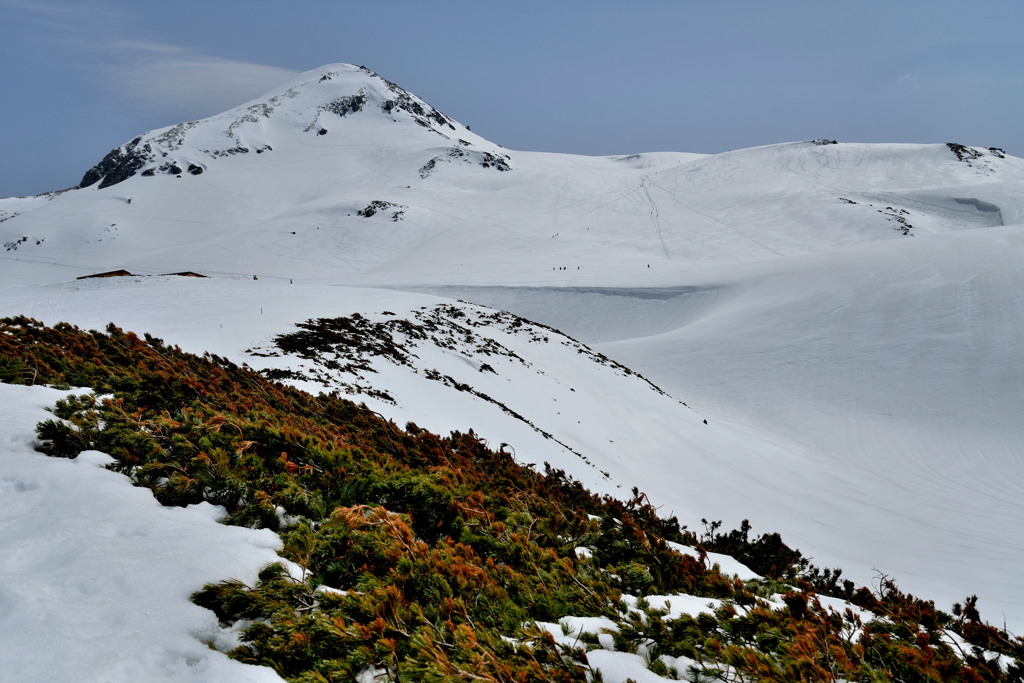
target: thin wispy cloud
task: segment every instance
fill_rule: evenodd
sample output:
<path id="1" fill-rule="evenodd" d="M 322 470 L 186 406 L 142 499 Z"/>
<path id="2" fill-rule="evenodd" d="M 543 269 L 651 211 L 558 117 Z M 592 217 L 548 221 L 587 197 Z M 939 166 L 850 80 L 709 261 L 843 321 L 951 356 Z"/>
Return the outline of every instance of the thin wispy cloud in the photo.
<path id="1" fill-rule="evenodd" d="M 918 87 L 920 82 L 917 77 L 909 73 L 904 73 L 899 76 L 897 80 L 897 87 L 905 91 L 915 91 Z"/>
<path id="2" fill-rule="evenodd" d="M 23 12 L 32 15 L 56 18 L 64 18 L 81 15 L 91 10 L 80 6 L 56 4 L 26 0 L 0 0 L 0 8 L 7 10 Z"/>
<path id="3" fill-rule="evenodd" d="M 167 121 L 199 118 L 217 113 L 256 97 L 294 76 L 298 72 L 274 66 L 218 57 L 198 49 L 165 41 L 147 39 L 145 31 L 132 16 L 117 8 L 103 5 L 89 6 L 32 0 L 0 0 L 0 7 L 18 22 L 20 30 L 42 47 L 47 60 L 69 66 L 102 94 L 108 106 L 150 115 L 157 114 L 159 120 Z"/>
<path id="4" fill-rule="evenodd" d="M 107 31 L 116 30 L 124 24 L 127 15 L 115 8 L 89 5 L 56 3 L 31 0 L 0 0 L 0 8 L 5 14 L 5 20 L 11 23 L 25 38 L 49 45 L 59 53 L 65 48 L 73 48 L 79 41 L 79 37 L 100 35 Z"/>
<path id="5" fill-rule="evenodd" d="M 100 46 L 99 53 L 102 60 L 96 75 L 114 98 L 124 104 L 147 110 L 164 112 L 172 117 L 194 118 L 213 114 L 240 104 L 261 94 L 294 76 L 296 71 L 273 66 L 221 58 L 184 47 L 155 42 L 134 41 L 113 41 Z"/>

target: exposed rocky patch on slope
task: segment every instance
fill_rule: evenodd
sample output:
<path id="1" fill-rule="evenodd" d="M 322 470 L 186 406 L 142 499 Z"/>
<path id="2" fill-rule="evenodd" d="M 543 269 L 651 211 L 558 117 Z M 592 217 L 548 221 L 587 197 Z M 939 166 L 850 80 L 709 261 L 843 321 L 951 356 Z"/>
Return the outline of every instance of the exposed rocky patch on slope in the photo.
<path id="1" fill-rule="evenodd" d="M 365 316 L 358 313 L 338 318 L 310 320 L 295 325 L 302 331 L 276 336 L 273 347 L 253 347 L 246 352 L 263 357 L 297 356 L 308 362 L 299 370 L 269 370 L 264 373 L 276 378 L 285 376 L 322 383 L 326 387 L 341 389 L 348 394 L 368 393 L 373 390 L 360 383 L 366 380 L 366 373 L 375 373 L 374 362 L 378 359 L 430 375 L 431 369 L 418 367 L 417 349 L 441 348 L 458 354 L 478 371 L 497 373 L 487 360 L 502 356 L 527 369 L 534 366 L 500 339 L 501 335 L 512 335 L 533 344 L 558 343 L 621 375 L 641 379 L 655 392 L 665 395 L 662 390 L 633 371 L 553 328 L 524 319 L 511 313 L 462 303 L 425 306 L 413 311 L 413 319 L 399 318 L 389 310 Z"/>
<path id="2" fill-rule="evenodd" d="M 995 171 L 986 156 L 991 156 L 1000 159 L 1005 158 L 1005 151 L 997 147 L 979 148 L 966 146 L 958 143 L 947 142 L 946 146 L 956 157 L 959 161 L 976 168 L 981 171 L 989 173 L 994 173 Z"/>
<path id="3" fill-rule="evenodd" d="M 419 169 L 419 176 L 424 179 L 433 174 L 440 164 L 451 163 L 458 163 L 470 165 L 476 164 L 483 168 L 492 169 L 499 171 L 512 171 L 511 158 L 508 154 L 496 154 L 472 150 L 465 150 L 458 147 L 453 147 L 448 149 L 446 153 L 433 157 Z"/>
<path id="4" fill-rule="evenodd" d="M 128 143 L 112 150 L 95 166 L 86 172 L 79 184 L 82 188 L 92 186 L 98 182 L 100 189 L 120 183 L 132 176 L 154 158 L 152 146 L 148 144 L 142 145 L 142 137 L 138 136 Z"/>
<path id="5" fill-rule="evenodd" d="M 262 370 L 270 379 L 314 382 L 327 389 L 397 404 L 397 399 L 370 377 L 383 369 L 382 363 L 404 367 L 414 374 L 489 403 L 593 466 L 591 459 L 552 433 L 540 427 L 515 407 L 489 393 L 473 377 L 482 374 L 499 375 L 510 372 L 523 382 L 520 372 L 543 376 L 547 374 L 513 348 L 513 340 L 539 345 L 554 344 L 574 351 L 619 376 L 636 378 L 646 383 L 651 391 L 666 395 L 660 389 L 634 372 L 558 331 L 508 313 L 466 304 L 441 304 L 413 310 L 410 318 L 402 318 L 389 311 L 364 315 L 359 313 L 337 318 L 321 318 L 296 324 L 300 331 L 276 336 L 272 345 L 248 349 L 246 353 L 263 358 L 288 358 L 287 366 Z M 436 366 L 437 349 L 456 358 L 475 372 L 468 374 Z"/>
<path id="6" fill-rule="evenodd" d="M 401 220 L 408 206 L 383 200 L 373 200 L 365 207 L 357 212 L 357 215 L 367 218 L 380 214 L 384 214 L 390 211 L 390 216 L 392 221 L 397 221 Z"/>

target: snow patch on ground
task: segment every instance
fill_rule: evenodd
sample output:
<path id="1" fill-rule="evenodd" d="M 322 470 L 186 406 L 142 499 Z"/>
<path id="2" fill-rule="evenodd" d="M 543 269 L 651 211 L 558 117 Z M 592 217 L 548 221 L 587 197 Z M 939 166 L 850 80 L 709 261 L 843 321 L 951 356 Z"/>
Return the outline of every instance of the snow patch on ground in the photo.
<path id="1" fill-rule="evenodd" d="M 49 388 L 0 385 L 0 500 L 0 641 L 5 681 L 202 682 L 238 681 L 268 683 L 281 681 L 272 670 L 238 663 L 209 645 L 231 645 L 230 635 L 221 630 L 213 613 L 191 603 L 189 597 L 206 583 L 235 578 L 252 583 L 261 567 L 278 559 L 279 538 L 271 532 L 219 525 L 221 511 L 208 503 L 183 509 L 162 507 L 147 489 L 133 487 L 125 476 L 103 469 L 110 456 L 88 451 L 73 460 L 50 458 L 33 450 L 35 424 L 52 416 L 43 409 L 68 393 Z"/>

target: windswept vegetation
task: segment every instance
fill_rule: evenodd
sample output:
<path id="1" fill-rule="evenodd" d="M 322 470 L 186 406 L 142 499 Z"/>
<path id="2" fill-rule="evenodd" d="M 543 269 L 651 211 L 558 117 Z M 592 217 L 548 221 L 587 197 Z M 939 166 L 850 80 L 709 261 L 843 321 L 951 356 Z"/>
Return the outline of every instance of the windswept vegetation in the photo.
<path id="1" fill-rule="evenodd" d="M 972 596 L 948 613 L 902 591 L 885 575 L 869 588 L 844 581 L 839 570 L 817 568 L 775 534 L 752 535 L 749 523 L 729 532 L 706 520 L 698 533 L 659 513 L 636 488 L 625 502 L 595 495 L 555 468 L 539 473 L 469 432 L 440 437 L 410 424 L 402 428 L 336 394 L 312 396 L 216 356 L 199 357 L 110 325 L 104 333 L 16 318 L 0 320 L 0 382 L 90 388 L 61 400 L 38 430 L 40 450 L 54 457 L 74 457 L 84 449 L 98 449 L 115 457 L 114 468 L 152 491 L 161 504 L 183 506 L 205 501 L 225 507 L 230 524 L 274 529 L 284 540 L 283 561 L 265 568 L 256 586 L 230 581 L 204 587 L 193 601 L 214 611 L 225 626 L 241 627 L 240 644 L 229 654 L 240 660 L 272 667 L 290 681 L 402 680 L 561 681 L 602 680 L 586 653 L 606 646 L 641 655 L 651 671 L 666 678 L 736 681 L 1024 681 L 1024 640 L 985 623 Z M 693 614 L 670 614 L 652 597 L 678 594 L 714 600 L 715 608 Z M 568 617 L 603 617 L 606 627 L 566 639 L 548 626 Z M 745 582 L 719 572 L 706 553 L 728 553 L 763 577 Z M 673 543 L 697 548 L 696 557 L 676 551 Z"/>

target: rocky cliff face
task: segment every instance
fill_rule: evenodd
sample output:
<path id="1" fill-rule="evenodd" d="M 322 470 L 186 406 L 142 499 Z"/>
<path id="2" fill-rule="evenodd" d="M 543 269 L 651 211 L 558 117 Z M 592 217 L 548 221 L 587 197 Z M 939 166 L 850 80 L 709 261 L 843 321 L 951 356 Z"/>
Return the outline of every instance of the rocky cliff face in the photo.
<path id="1" fill-rule="evenodd" d="M 101 161 L 86 172 L 79 184 L 80 187 L 89 187 L 99 182 L 100 189 L 119 183 L 132 176 L 145 166 L 147 162 L 152 160 L 152 151 L 149 145 L 144 145 L 140 148 L 142 137 L 140 136 L 108 153 Z"/>

